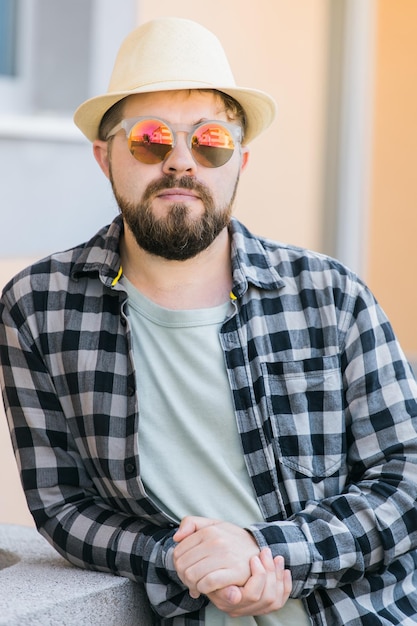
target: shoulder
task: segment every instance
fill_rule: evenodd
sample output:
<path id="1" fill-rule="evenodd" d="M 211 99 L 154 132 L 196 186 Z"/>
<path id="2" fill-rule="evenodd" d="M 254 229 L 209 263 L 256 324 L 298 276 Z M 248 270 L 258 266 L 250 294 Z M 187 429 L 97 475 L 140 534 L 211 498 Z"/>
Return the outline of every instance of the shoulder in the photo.
<path id="1" fill-rule="evenodd" d="M 366 288 L 362 280 L 351 270 L 338 260 L 322 253 L 297 246 L 277 241 L 266 237 L 254 235 L 235 219 L 233 225 L 232 236 L 240 266 L 249 274 L 253 273 L 262 276 L 264 283 L 269 275 L 272 287 L 274 283 L 279 288 L 293 284 L 298 289 L 308 288 L 320 290 L 332 288 L 358 292 Z"/>
<path id="2" fill-rule="evenodd" d="M 18 300 L 35 291 L 48 291 L 59 283 L 65 288 L 71 275 L 73 267 L 79 251 L 83 248 L 80 246 L 73 249 L 52 254 L 39 260 L 20 271 L 5 285 L 2 295 L 2 300 L 10 298 Z"/>
<path id="3" fill-rule="evenodd" d="M 118 266 L 118 236 L 114 238 L 114 223 L 103 228 L 88 241 L 63 251 L 56 252 L 37 261 L 19 272 L 5 285 L 2 295 L 2 302 L 16 302 L 35 294 L 49 293 L 70 290 L 71 283 L 76 283 L 83 273 L 90 275 L 94 273 L 112 274 L 113 268 Z"/>
<path id="4" fill-rule="evenodd" d="M 103 228 L 89 241 L 76 246 L 70 249 L 52 254 L 32 264 L 21 271 L 8 282 L 3 290 L 0 301 L 0 320 L 5 326 L 9 324 L 22 328 L 32 325 L 41 327 L 46 323 L 46 319 L 50 320 L 70 310 L 82 312 L 86 309 L 86 297 L 91 307 L 92 300 L 99 309 L 105 289 L 110 287 L 120 267 L 118 248 L 120 232 L 120 224 L 115 221 L 111 225 Z"/>

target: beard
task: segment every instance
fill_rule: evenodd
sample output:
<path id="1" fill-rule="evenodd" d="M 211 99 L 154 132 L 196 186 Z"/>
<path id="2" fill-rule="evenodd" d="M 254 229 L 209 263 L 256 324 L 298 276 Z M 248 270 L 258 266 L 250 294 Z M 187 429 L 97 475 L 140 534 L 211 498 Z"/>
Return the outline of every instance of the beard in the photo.
<path id="1" fill-rule="evenodd" d="M 110 180 L 114 195 L 125 223 L 131 231 L 138 245 L 149 253 L 170 260 L 183 261 L 194 257 L 209 247 L 224 228 L 229 225 L 232 213 L 232 209 L 238 183 L 238 177 L 229 202 L 222 207 L 216 207 L 212 194 L 206 186 L 190 176 L 184 176 L 178 179 L 172 176 L 164 176 L 148 185 L 138 203 L 128 201 L 117 191 L 110 168 Z M 186 203 L 173 203 L 165 216 L 156 218 L 152 208 L 152 198 L 161 191 L 176 187 L 195 191 L 203 203 L 204 209 L 200 216 L 190 216 L 190 211 Z"/>

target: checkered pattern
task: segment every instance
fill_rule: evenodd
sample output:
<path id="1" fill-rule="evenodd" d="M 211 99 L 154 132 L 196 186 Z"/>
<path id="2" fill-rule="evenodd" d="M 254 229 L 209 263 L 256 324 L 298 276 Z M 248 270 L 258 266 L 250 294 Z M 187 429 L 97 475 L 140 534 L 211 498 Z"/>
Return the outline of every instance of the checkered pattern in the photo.
<path id="1" fill-rule="evenodd" d="M 231 227 L 235 313 L 222 325 L 221 336 L 245 458 L 265 522 L 250 527 L 260 546 L 269 545 L 274 554 L 283 554 L 294 580 L 293 596 L 302 598 L 314 624 L 349 625 L 417 624 L 417 405 L 417 386 L 385 316 L 366 287 L 340 264 L 323 256 L 251 236 L 235 219 Z M 19 274 L 3 291 L 0 313 L 1 382 L 12 439 L 28 503 L 40 532 L 73 564 L 143 581 L 161 625 L 190 626 L 204 623 L 204 599 L 192 600 L 175 573 L 172 562 L 174 523 L 147 498 L 140 479 L 138 451 L 138 411 L 126 295 L 116 278 L 119 268 L 118 244 L 122 225 L 119 217 L 86 245 L 47 258 Z"/>

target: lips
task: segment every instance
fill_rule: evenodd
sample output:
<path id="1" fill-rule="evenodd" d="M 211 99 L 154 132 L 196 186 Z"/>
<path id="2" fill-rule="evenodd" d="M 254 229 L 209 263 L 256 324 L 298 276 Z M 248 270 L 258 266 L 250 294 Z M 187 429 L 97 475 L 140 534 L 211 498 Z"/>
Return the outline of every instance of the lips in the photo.
<path id="1" fill-rule="evenodd" d="M 159 192 L 156 197 L 164 197 L 179 196 L 183 197 L 185 196 L 198 199 L 200 197 L 192 190 L 181 188 L 170 188 L 168 189 L 164 189 L 159 191 Z"/>
<path id="2" fill-rule="evenodd" d="M 193 177 L 184 176 L 180 178 L 173 177 L 165 175 L 150 183 L 147 187 L 143 195 L 143 202 L 150 202 L 157 198 L 173 202 L 191 201 L 195 199 L 205 202 L 207 201 L 211 202 L 211 194 L 204 184 L 199 182 Z"/>

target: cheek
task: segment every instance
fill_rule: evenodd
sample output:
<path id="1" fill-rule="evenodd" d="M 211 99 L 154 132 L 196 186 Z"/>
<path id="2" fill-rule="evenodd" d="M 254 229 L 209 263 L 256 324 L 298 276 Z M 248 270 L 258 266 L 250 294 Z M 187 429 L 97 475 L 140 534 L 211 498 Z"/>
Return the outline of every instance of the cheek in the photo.
<path id="1" fill-rule="evenodd" d="M 113 185 L 117 188 L 118 192 L 124 195 L 136 195 L 142 192 L 150 182 L 158 176 L 158 172 L 154 172 L 154 166 L 144 165 L 136 161 L 129 153 L 122 159 L 117 158 L 115 154 L 111 161 L 111 172 Z"/>
<path id="2" fill-rule="evenodd" d="M 221 201 L 230 201 L 231 198 L 234 192 L 239 178 L 240 168 L 234 163 L 229 163 L 218 169 L 218 173 L 216 177 L 212 188 L 215 196 Z"/>

